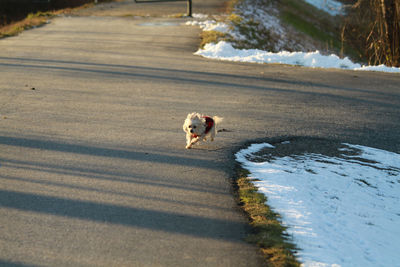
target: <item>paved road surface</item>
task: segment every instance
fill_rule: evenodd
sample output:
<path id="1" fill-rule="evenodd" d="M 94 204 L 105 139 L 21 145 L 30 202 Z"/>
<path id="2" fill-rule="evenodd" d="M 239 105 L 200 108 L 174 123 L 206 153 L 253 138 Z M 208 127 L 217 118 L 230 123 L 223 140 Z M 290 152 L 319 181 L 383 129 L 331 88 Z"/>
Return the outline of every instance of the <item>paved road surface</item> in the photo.
<path id="1" fill-rule="evenodd" d="M 249 232 L 246 219 L 237 208 L 232 192 L 231 182 L 233 165 L 232 152 L 247 140 L 285 136 L 305 136 L 330 138 L 400 152 L 400 91 L 400 76 L 391 74 L 312 69 L 275 65 L 246 64 L 212 61 L 191 55 L 197 50 L 199 28 L 181 25 L 186 20 L 162 17 L 146 18 L 119 16 L 114 15 L 60 17 L 43 27 L 27 31 L 14 38 L 0 39 L 0 265 L 9 266 L 261 266 L 258 250 L 243 240 Z M 181 128 L 184 118 L 192 110 L 226 117 L 221 127 L 230 131 L 220 133 L 214 142 L 200 145 L 191 150 L 185 150 L 185 136 Z M 207 1 L 203 12 L 217 12 L 220 1 Z M 140 9 L 133 2 L 125 2 L 123 11 Z M 121 7 L 115 3 L 111 11 Z"/>

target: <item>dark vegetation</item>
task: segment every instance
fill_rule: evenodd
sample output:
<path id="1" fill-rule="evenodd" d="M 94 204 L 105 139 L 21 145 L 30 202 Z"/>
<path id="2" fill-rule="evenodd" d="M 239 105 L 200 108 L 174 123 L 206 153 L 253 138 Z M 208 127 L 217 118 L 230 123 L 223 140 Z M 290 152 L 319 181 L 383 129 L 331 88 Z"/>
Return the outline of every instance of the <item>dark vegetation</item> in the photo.
<path id="1" fill-rule="evenodd" d="M 318 41 L 325 46 L 317 48 L 328 53 L 340 54 L 342 56 L 347 56 L 354 57 L 353 54 L 352 48 L 342 43 L 340 37 L 342 16 L 330 16 L 317 8 L 303 1 L 291 0 L 280 0 L 278 6 L 280 13 L 280 18 L 284 24 L 290 25 L 297 31 L 311 37 L 314 41 Z"/>
<path id="2" fill-rule="evenodd" d="M 33 14 L 38 12 L 42 12 L 53 11 L 65 8 L 72 8 L 80 6 L 86 4 L 95 2 L 92 0 L 29 0 L 0 0 L 0 27 L 5 25 L 25 19 L 29 14 Z"/>
<path id="3" fill-rule="evenodd" d="M 326 43 L 327 48 L 341 51 L 341 56 L 349 56 L 357 61 L 367 63 L 370 65 L 377 65 L 384 64 L 388 66 L 400 67 L 400 0 L 337 0 L 342 2 L 346 8 L 346 15 L 333 17 L 321 15 L 322 13 L 309 6 L 307 8 L 303 2 L 294 0 L 278 0 L 282 21 L 291 25 L 297 30 L 306 34 L 314 39 Z"/>
<path id="4" fill-rule="evenodd" d="M 78 8 L 83 8 L 94 4 L 94 0 L 0 0 L 0 38 L 5 37 L 14 36 L 25 30 L 45 24 L 51 17 L 62 14 L 67 14 Z M 98 0 L 98 3 L 103 2 L 109 2 L 114 0 Z"/>
<path id="5" fill-rule="evenodd" d="M 342 38 L 343 42 L 351 46 L 357 52 L 359 57 L 366 60 L 372 65 L 384 64 L 388 66 L 393 66 L 400 67 L 400 0 L 358 0 L 353 2 L 344 21 L 344 25 L 342 29 Z"/>

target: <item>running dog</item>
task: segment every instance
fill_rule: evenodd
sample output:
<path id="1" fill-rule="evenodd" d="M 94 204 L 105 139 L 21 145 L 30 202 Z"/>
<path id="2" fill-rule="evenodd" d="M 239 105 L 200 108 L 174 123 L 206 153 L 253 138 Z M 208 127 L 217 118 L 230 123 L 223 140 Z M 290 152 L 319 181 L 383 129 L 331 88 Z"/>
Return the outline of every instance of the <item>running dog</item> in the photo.
<path id="1" fill-rule="evenodd" d="M 196 112 L 192 113 L 188 114 L 185 120 L 183 125 L 183 129 L 186 133 L 186 149 L 190 149 L 193 145 L 199 141 L 205 141 L 209 136 L 211 141 L 213 141 L 215 137 L 216 133 L 216 125 L 221 122 L 223 118 L 216 116 L 212 117 L 203 115 Z"/>

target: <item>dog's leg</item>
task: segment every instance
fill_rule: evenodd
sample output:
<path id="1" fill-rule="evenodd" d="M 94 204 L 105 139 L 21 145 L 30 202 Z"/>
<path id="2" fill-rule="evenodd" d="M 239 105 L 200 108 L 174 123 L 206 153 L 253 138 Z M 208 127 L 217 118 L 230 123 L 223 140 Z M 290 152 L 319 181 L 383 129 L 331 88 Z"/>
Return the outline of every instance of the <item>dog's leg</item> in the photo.
<path id="1" fill-rule="evenodd" d="M 194 145 L 196 143 L 202 138 L 200 137 L 195 137 L 197 138 L 193 138 L 191 141 L 190 147 Z"/>
<path id="2" fill-rule="evenodd" d="M 189 133 L 187 133 L 186 138 L 186 149 L 190 149 L 192 145 L 191 143 L 192 141 L 192 135 Z"/>
<path id="3" fill-rule="evenodd" d="M 210 134 L 210 140 L 213 141 L 214 141 L 214 140 L 216 133 L 216 127 L 215 126 L 211 129 Z"/>
<path id="4" fill-rule="evenodd" d="M 186 149 L 189 149 L 196 143 L 200 140 L 200 137 L 193 137 L 192 134 L 187 134 L 187 137 L 186 135 L 187 142 Z"/>

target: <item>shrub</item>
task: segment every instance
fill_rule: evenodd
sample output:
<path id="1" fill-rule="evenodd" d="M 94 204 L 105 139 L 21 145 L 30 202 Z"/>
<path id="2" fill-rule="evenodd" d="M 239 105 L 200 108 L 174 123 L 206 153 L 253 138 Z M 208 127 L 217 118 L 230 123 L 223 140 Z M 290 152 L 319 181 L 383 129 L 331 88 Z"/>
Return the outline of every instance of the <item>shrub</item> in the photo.
<path id="1" fill-rule="evenodd" d="M 342 41 L 349 44 L 358 51 L 360 59 L 366 59 L 369 64 L 375 65 L 384 64 L 390 66 L 400 66 L 400 0 L 358 0 L 350 9 L 342 31 Z"/>

